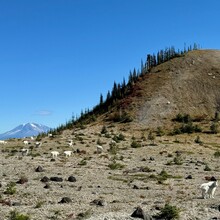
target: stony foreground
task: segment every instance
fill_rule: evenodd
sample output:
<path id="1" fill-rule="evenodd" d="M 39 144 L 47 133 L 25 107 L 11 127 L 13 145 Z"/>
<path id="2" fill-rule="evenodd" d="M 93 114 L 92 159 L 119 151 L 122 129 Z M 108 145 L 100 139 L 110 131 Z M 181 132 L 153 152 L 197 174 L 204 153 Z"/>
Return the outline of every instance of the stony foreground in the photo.
<path id="1" fill-rule="evenodd" d="M 33 143 L 28 144 L 30 149 L 34 148 L 28 156 L 21 156 L 20 150 L 23 146 L 23 140 L 9 141 L 7 145 L 1 146 L 0 163 L 0 214 L 0 220 L 7 220 L 13 210 L 28 216 L 33 220 L 60 219 L 120 220 L 135 219 L 130 216 L 137 206 L 141 207 L 145 212 L 152 216 L 158 214 L 164 205 L 168 204 L 178 207 L 180 211 L 180 219 L 220 219 L 220 191 L 218 187 L 214 199 L 202 199 L 199 185 L 208 181 L 204 178 L 214 176 L 219 179 L 220 166 L 217 154 L 220 144 L 220 137 L 216 135 L 207 135 L 202 137 L 203 144 L 195 144 L 196 135 L 181 136 L 157 137 L 153 143 L 137 135 L 133 137 L 123 133 L 124 139 L 116 142 L 111 142 L 116 132 L 112 131 L 111 135 L 103 135 L 98 132 L 88 133 L 86 129 L 84 133 L 65 134 L 55 137 L 43 139 L 41 148 L 35 148 Z M 52 160 L 50 150 L 56 150 L 60 152 L 59 157 Z M 102 144 L 104 151 L 98 154 L 96 152 L 97 141 Z M 73 150 L 71 157 L 66 158 L 63 154 L 63 150 Z M 67 140 L 71 138 L 74 143 L 73 147 L 68 147 Z M 141 145 L 130 145 L 133 141 Z M 12 181 L 15 186 L 8 186 Z M 40 166 L 40 170 L 35 169 Z M 166 177 L 162 175 L 166 172 Z"/>

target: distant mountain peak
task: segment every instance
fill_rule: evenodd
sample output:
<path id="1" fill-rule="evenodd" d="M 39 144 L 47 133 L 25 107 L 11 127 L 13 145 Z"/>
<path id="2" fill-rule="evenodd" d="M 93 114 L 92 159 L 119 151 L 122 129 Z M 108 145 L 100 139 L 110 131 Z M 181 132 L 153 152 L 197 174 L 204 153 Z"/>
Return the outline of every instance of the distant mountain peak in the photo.
<path id="1" fill-rule="evenodd" d="M 41 133 L 45 133 L 49 131 L 51 128 L 47 126 L 40 124 L 35 123 L 31 122 L 33 123 L 25 123 L 20 125 L 9 131 L 2 134 L 0 134 L 0 140 L 3 140 L 13 138 L 22 138 L 27 137 L 36 136 Z"/>

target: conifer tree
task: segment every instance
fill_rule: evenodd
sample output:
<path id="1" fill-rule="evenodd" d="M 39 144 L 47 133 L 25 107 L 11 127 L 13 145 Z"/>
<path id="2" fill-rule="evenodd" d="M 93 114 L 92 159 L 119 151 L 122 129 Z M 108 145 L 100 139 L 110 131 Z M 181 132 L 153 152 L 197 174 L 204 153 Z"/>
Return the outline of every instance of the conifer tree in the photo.
<path id="1" fill-rule="evenodd" d="M 104 95 L 100 94 L 100 106 L 103 105 L 103 96 Z"/>

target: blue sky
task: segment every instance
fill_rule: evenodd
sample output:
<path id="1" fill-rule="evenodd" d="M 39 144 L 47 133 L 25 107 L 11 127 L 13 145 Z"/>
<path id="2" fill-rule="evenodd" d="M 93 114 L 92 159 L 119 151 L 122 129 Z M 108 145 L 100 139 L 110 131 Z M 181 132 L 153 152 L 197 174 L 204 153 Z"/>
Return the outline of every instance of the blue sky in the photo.
<path id="1" fill-rule="evenodd" d="M 1 96 L 0 113 L 0 134 L 7 131 L 22 123 L 35 122 L 52 127 L 56 127 L 66 122 L 74 115 L 80 115 L 81 110 L 90 109 L 98 104 L 101 92 L 106 97 L 107 90 L 111 91 L 114 81 L 121 83 L 124 77 L 127 81 L 129 70 L 140 68 L 141 60 L 145 61 L 147 53 L 152 53 L 170 46 L 183 49 L 184 44 L 189 45 L 197 42 L 205 49 L 220 49 L 220 43 L 220 0 L 209 1 L 203 0 L 159 0 L 155 1 L 145 0 L 30 0 L 0 0 L 0 76 L 1 81 L 0 92 Z"/>

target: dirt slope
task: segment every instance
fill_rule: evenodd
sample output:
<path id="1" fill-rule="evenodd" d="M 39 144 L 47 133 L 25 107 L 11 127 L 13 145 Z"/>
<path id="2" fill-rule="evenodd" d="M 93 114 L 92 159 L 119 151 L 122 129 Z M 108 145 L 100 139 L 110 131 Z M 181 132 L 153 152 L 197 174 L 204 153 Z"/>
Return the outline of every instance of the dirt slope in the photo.
<path id="1" fill-rule="evenodd" d="M 144 75 L 137 83 L 134 87 L 132 94 L 122 101 L 122 107 L 125 103 L 129 103 L 125 108 L 133 115 L 135 124 L 141 125 L 144 127 L 148 126 L 152 127 L 163 126 L 169 124 L 170 120 L 175 117 L 177 113 L 184 113 L 189 114 L 192 116 L 206 116 L 209 118 L 213 117 L 215 113 L 220 107 L 220 51 L 214 50 L 198 50 L 189 52 L 181 57 L 175 58 L 152 69 L 150 73 Z"/>

